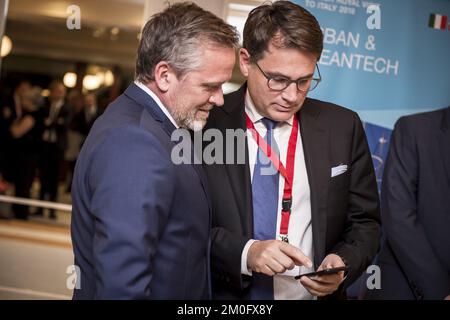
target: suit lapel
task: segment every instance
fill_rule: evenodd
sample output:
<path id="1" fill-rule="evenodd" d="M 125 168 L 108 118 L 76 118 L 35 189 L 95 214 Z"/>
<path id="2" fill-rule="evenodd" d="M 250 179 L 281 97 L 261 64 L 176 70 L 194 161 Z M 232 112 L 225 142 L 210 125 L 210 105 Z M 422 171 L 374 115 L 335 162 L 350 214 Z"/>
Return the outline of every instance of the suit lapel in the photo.
<path id="1" fill-rule="evenodd" d="M 311 214 L 313 234 L 314 254 L 316 267 L 319 265 L 325 256 L 327 211 L 327 203 L 330 174 L 329 145 L 329 130 L 320 124 L 320 111 L 309 103 L 307 98 L 299 114 L 300 119 L 300 129 L 304 151 L 305 163 L 307 171 L 311 195 Z"/>
<path id="2" fill-rule="evenodd" d="M 170 137 L 173 132 L 176 128 L 163 112 L 157 104 L 149 95 L 136 85 L 137 84 L 132 83 L 125 91 L 125 95 L 136 102 L 140 105 L 144 107 L 145 109 L 153 119 L 160 123 L 162 128 Z M 141 124 L 146 125 L 148 116 L 147 114 L 143 113 L 141 120 Z"/>
<path id="3" fill-rule="evenodd" d="M 253 215 L 252 194 L 250 170 L 248 160 L 248 150 L 247 139 L 245 139 L 245 160 L 244 164 L 239 164 L 225 165 L 225 169 L 229 177 L 229 179 L 240 215 L 242 226 L 248 236 L 253 236 Z M 232 94 L 229 103 L 224 106 L 227 117 L 222 117 L 223 121 L 217 125 L 220 127 L 218 129 L 225 135 L 225 129 L 241 129 L 246 131 L 244 101 L 246 90 L 246 85 L 243 85 L 238 91 Z M 242 152 L 242 150 L 238 150 L 238 146 L 235 144 L 234 149 L 235 159 L 238 152 Z"/>
<path id="4" fill-rule="evenodd" d="M 313 238 L 316 268 L 325 256 L 326 237 L 327 206 L 328 190 L 331 170 L 329 156 L 329 133 L 328 129 L 320 125 L 319 110 L 310 105 L 307 99 L 300 113 L 300 127 L 306 166 L 311 193 L 311 214 L 313 233 Z M 246 153 L 244 165 L 225 165 L 240 214 L 242 226 L 249 236 L 253 236 L 253 220 L 252 197 L 251 181 L 250 170 L 248 160 L 248 147 L 246 138 L 245 151 Z M 224 106 L 224 110 L 228 117 L 222 117 L 223 121 L 217 125 L 224 134 L 226 129 L 241 129 L 246 130 L 245 117 L 244 99 L 246 91 L 246 85 L 244 85 L 234 94 L 229 103 Z"/>
<path id="5" fill-rule="evenodd" d="M 195 149 L 194 144 L 193 135 L 191 131 L 191 142 L 192 140 L 191 149 L 191 158 L 194 162 L 192 166 L 196 172 L 199 177 L 204 191 L 206 195 L 210 212 L 211 213 L 212 209 L 212 201 L 209 194 L 208 190 L 209 190 L 207 177 L 204 169 L 200 161 L 196 161 L 198 160 L 198 156 Z M 211 224 L 211 214 L 210 215 L 210 226 Z M 198 151 L 202 153 L 202 150 Z M 196 164 L 196 163 L 200 163 L 201 164 Z M 193 133 L 196 134 L 198 133 Z"/>
<path id="6" fill-rule="evenodd" d="M 450 183 L 450 107 L 448 107 L 448 108 L 444 110 L 440 135 L 439 136 L 439 143 L 443 161 L 444 161 L 444 165 L 449 183 Z"/>
<path id="7" fill-rule="evenodd" d="M 176 129 L 172 122 L 170 120 L 163 112 L 154 100 L 146 93 L 143 90 L 133 83 L 125 90 L 125 95 L 137 102 L 140 105 L 144 107 L 147 112 L 143 112 L 141 116 L 141 125 L 145 127 L 151 124 L 151 119 L 153 119 L 161 124 L 161 128 L 166 132 L 170 139 L 173 133 Z M 207 191 L 207 178 L 203 168 L 202 169 L 201 165 L 193 164 L 191 165 L 199 177 L 200 180 L 208 201 L 209 210 L 211 213 L 211 200 Z M 193 148 L 191 150 L 192 156 L 195 156 Z M 190 161 L 192 161 L 194 157 L 191 157 Z M 176 142 L 171 142 L 174 144 Z"/>

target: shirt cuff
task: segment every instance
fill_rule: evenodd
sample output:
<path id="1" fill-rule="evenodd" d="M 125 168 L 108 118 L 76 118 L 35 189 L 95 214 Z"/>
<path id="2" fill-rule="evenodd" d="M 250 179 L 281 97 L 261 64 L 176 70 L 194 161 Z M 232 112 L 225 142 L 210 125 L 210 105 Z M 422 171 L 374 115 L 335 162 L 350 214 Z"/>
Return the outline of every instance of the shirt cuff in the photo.
<path id="1" fill-rule="evenodd" d="M 241 274 L 251 276 L 252 274 L 252 270 L 249 270 L 247 266 L 247 259 L 248 251 L 251 245 L 258 240 L 252 239 L 250 239 L 246 244 L 243 249 L 241 257 Z"/>

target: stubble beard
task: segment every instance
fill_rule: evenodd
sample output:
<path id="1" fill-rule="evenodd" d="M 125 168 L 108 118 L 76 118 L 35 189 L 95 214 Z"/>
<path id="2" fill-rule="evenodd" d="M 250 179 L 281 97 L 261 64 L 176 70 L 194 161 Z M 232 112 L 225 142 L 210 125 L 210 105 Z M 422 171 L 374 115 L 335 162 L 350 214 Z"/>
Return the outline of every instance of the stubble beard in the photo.
<path id="1" fill-rule="evenodd" d="M 189 129 L 195 131 L 199 131 L 203 129 L 207 122 L 207 118 L 200 119 L 196 119 L 196 114 L 199 110 L 199 108 L 195 108 L 186 112 L 184 107 L 177 108 L 173 108 L 172 115 L 175 121 L 179 126 L 180 128 L 184 128 Z"/>

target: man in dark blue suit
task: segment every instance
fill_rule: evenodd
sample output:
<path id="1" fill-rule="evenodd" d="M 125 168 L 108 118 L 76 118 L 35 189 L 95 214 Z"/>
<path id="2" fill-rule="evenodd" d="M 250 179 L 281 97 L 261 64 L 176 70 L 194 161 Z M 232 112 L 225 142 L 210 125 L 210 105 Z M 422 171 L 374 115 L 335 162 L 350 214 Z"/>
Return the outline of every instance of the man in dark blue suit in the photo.
<path id="1" fill-rule="evenodd" d="M 151 19 L 143 29 L 136 66 L 136 81 L 108 107 L 106 111 L 95 123 L 82 149 L 77 161 L 72 189 L 73 202 L 72 229 L 75 263 L 79 267 L 78 288 L 74 292 L 74 299 L 205 299 L 210 297 L 209 260 L 210 208 L 205 176 L 201 167 L 188 164 L 176 165 L 170 155 L 175 144 L 170 135 L 179 128 L 201 130 L 213 105 L 223 105 L 222 84 L 231 78 L 238 38 L 236 30 L 215 16 L 193 4 L 182 3 L 171 6 Z"/>
<path id="2" fill-rule="evenodd" d="M 366 299 L 450 299 L 450 157 L 450 106 L 448 108 L 426 113 L 404 117 L 398 120 L 393 133 L 383 178 L 381 195 L 382 221 L 386 240 L 378 257 L 378 262 L 381 272 L 381 289 L 367 290 Z"/>

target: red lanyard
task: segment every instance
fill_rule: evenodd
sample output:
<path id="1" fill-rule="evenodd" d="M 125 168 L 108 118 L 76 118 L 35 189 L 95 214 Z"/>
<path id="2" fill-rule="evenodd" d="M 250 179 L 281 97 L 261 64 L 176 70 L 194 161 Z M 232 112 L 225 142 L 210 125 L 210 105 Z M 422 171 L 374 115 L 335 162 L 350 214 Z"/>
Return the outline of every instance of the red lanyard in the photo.
<path id="1" fill-rule="evenodd" d="M 282 202 L 282 217 L 280 225 L 280 236 L 282 241 L 288 242 L 288 232 L 292 203 L 292 192 L 294 173 L 295 155 L 297 142 L 299 122 L 295 115 L 293 119 L 293 124 L 289 140 L 286 163 L 286 168 L 281 162 L 277 154 L 272 152 L 271 148 L 256 130 L 253 123 L 247 114 L 246 116 L 247 129 L 251 132 L 258 146 L 270 160 L 274 166 L 281 174 L 284 178 L 285 181 Z"/>

